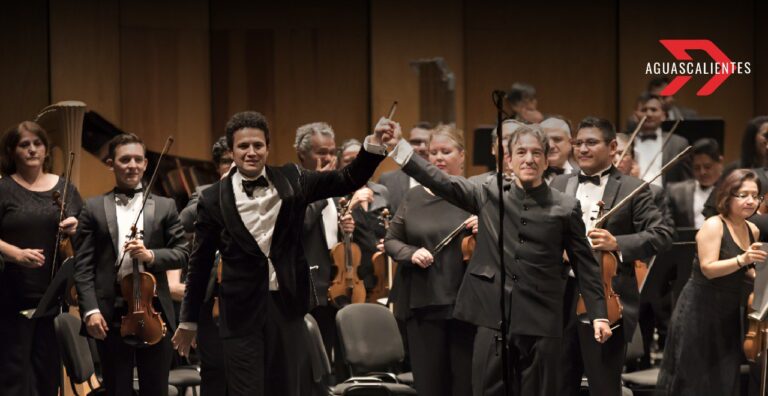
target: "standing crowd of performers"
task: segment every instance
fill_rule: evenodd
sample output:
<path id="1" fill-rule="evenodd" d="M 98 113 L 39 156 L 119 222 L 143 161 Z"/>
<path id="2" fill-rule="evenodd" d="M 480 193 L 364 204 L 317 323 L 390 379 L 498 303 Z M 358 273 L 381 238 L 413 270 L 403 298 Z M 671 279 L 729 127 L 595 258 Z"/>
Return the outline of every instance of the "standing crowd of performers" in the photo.
<path id="1" fill-rule="evenodd" d="M 762 201 L 768 182 L 766 163 L 768 116 L 749 121 L 739 161 L 725 167 L 718 143 L 712 139 L 696 140 L 689 154 L 661 174 L 665 164 L 688 147 L 687 139 L 661 131 L 661 121 L 685 116 L 684 111 L 651 92 L 642 95 L 626 128 L 640 130 L 633 142 L 605 119 L 589 116 L 574 124 L 561 117 L 540 114 L 532 88 L 517 83 L 507 97 L 508 111 L 516 115 L 501 124 L 504 157 L 503 184 L 499 191 L 497 170 L 464 179 L 465 153 L 463 132 L 452 125 L 418 124 L 405 134 L 396 122 L 382 117 L 365 141 L 349 140 L 337 145 L 332 127 L 323 121 L 300 126 L 296 132 L 297 165 L 267 166 L 271 133 L 265 116 L 250 110 L 233 115 L 212 151 L 221 181 L 198 188 L 188 205 L 179 212 L 173 200 L 148 192 L 146 149 L 141 139 L 129 133 L 111 139 L 105 163 L 114 174 L 115 189 L 85 201 L 63 178 L 50 173 L 50 144 L 46 132 L 34 122 L 24 121 L 3 135 L 0 144 L 0 250 L 3 264 L 0 285 L 0 394 L 55 396 L 60 380 L 60 354 L 53 328 L 56 311 L 29 319 L 20 312 L 37 307 L 50 282 L 59 237 L 70 237 L 74 243 L 74 278 L 83 335 L 95 339 L 103 385 L 109 395 L 133 395 L 136 375 L 140 395 L 166 395 L 175 350 L 185 358 L 193 351 L 200 363 L 203 395 L 311 395 L 311 379 L 305 358 L 309 347 L 304 315 L 310 313 L 317 322 L 337 380 L 349 377 L 334 322 L 338 310 L 359 297 L 333 293 L 338 268 L 330 251 L 349 238 L 361 247 L 358 276 L 369 295 L 384 281 L 375 272 L 371 257 L 381 250 L 397 264 L 388 301 L 400 326 L 418 395 L 503 395 L 500 332 L 506 333 L 508 386 L 514 395 L 578 395 L 585 375 L 592 395 L 621 395 L 623 371 L 648 368 L 657 350 L 663 350 L 657 387 L 660 395 L 739 395 L 744 309 L 754 276 L 767 259 L 759 243 L 768 232 Z M 137 272 L 153 274 L 158 289 L 151 305 L 168 327 L 159 340 L 147 346 L 122 333 L 121 326 L 135 301 L 121 289 L 121 281 Z M 657 255 L 672 248 L 676 228 L 698 228 L 691 276 L 679 294 L 672 296 L 670 271 L 661 264 L 647 275 L 657 286 L 642 288 L 637 275 L 646 272 Z M 499 307 L 501 284 L 498 222 L 500 205 L 504 206 L 505 321 Z M 637 361 L 626 361 L 627 349 L 637 331 L 641 334 L 645 355 Z M 377 184 L 370 180 L 379 164 L 389 156 L 401 169 L 383 174 Z M 64 217 L 51 195 L 68 191 Z M 602 270 L 612 259 L 618 270 L 606 284 Z M 474 238 L 474 253 L 468 258 L 462 248 L 464 237 Z M 445 240 L 457 228 L 459 237 Z"/>

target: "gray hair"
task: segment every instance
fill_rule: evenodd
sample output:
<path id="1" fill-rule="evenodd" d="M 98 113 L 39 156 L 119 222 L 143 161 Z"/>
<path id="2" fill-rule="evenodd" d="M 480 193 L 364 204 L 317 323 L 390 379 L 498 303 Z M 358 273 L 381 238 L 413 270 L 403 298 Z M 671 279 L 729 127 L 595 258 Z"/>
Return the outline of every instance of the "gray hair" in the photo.
<path id="1" fill-rule="evenodd" d="M 518 120 L 508 118 L 502 121 L 502 131 L 504 127 L 504 126 L 508 124 L 512 124 L 513 125 L 512 129 L 513 131 L 522 126 L 526 125 L 526 124 Z M 491 132 L 492 143 L 497 141 L 497 129 L 495 126 Z"/>
<path id="2" fill-rule="evenodd" d="M 353 138 L 347 140 L 342 143 L 339 149 L 339 153 L 340 155 L 350 148 L 353 147 L 358 146 L 356 147 L 362 148 L 362 143 L 358 140 Z"/>
<path id="3" fill-rule="evenodd" d="M 549 140 L 546 135 L 538 124 L 532 124 L 528 125 L 524 125 L 516 129 L 512 134 L 509 139 L 507 147 L 508 152 L 511 153 L 513 145 L 517 143 L 522 136 L 527 135 L 531 135 L 535 137 L 539 142 L 541 146 L 544 151 L 544 156 L 548 155 L 550 147 L 549 144 Z"/>
<path id="4" fill-rule="evenodd" d="M 312 146 L 311 141 L 311 137 L 318 134 L 335 139 L 335 134 L 332 128 L 328 123 L 322 122 L 315 122 L 300 126 L 297 130 L 294 147 L 298 153 L 306 154 L 311 150 Z"/>

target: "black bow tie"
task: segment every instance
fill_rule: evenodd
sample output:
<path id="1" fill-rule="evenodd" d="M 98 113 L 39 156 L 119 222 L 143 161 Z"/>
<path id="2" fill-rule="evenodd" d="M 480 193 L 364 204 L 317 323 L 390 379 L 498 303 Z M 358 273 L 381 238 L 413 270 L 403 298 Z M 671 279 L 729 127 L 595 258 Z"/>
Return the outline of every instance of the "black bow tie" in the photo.
<path id="1" fill-rule="evenodd" d="M 116 196 L 123 196 L 130 200 L 131 199 L 138 193 L 139 193 L 143 192 L 144 188 L 127 189 L 116 187 L 115 187 L 113 191 Z"/>
<path id="2" fill-rule="evenodd" d="M 248 197 L 253 197 L 253 193 L 256 187 L 261 187 L 265 188 L 269 186 L 267 179 L 263 175 L 254 180 L 242 180 L 242 185 L 244 190 Z"/>
<path id="3" fill-rule="evenodd" d="M 602 177 L 611 173 L 612 167 L 599 174 L 588 176 L 582 173 L 578 173 L 578 183 L 585 183 L 587 182 L 592 183 L 597 186 L 600 186 Z"/>
<path id="4" fill-rule="evenodd" d="M 638 138 L 641 140 L 639 141 L 652 140 L 656 140 L 657 138 L 657 136 L 655 132 L 651 134 L 642 134 L 638 135 Z"/>
<path id="5" fill-rule="evenodd" d="M 563 175 L 565 171 L 565 169 L 563 168 L 554 167 L 550 167 L 546 170 L 551 174 L 559 175 Z"/>

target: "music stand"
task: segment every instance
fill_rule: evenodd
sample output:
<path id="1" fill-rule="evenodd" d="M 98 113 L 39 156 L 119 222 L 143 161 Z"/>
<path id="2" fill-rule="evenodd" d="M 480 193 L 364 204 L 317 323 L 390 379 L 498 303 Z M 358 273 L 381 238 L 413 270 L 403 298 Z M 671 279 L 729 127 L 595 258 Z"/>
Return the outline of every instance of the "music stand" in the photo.
<path id="1" fill-rule="evenodd" d="M 47 289 L 36 308 L 21 311 L 20 313 L 29 319 L 36 319 L 42 317 L 58 314 L 65 288 L 70 277 L 72 277 L 74 272 L 74 258 L 69 258 L 63 262 Z"/>

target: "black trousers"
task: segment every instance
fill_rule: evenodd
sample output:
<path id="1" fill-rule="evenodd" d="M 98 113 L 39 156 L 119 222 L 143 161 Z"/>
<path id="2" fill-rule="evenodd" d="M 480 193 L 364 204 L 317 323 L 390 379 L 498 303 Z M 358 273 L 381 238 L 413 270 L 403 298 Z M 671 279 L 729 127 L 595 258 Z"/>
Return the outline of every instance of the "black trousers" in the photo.
<path id="1" fill-rule="evenodd" d="M 592 325 L 583 323 L 578 320 L 575 314 L 577 294 L 572 287 L 573 282 L 569 279 L 566 301 L 566 324 L 562 340 L 562 356 L 559 370 L 561 374 L 559 395 L 568 395 L 575 396 L 579 394 L 582 376 L 585 372 L 588 379 L 590 396 L 620 396 L 622 392 L 621 378 L 626 354 L 626 344 L 623 325 L 616 328 L 610 338 L 603 344 L 596 342 Z"/>
<path id="2" fill-rule="evenodd" d="M 278 293 L 272 291 L 268 299 L 267 316 L 264 327 L 246 336 L 222 339 L 225 361 L 228 396 L 271 396 L 275 395 L 286 396 L 297 396 L 301 394 L 302 384 L 306 384 L 306 375 L 310 375 L 304 371 L 308 354 L 306 328 L 302 317 L 289 317 L 285 315 L 282 301 Z"/>
<path id="3" fill-rule="evenodd" d="M 202 396 L 226 396 L 226 377 L 223 344 L 219 336 L 219 329 L 217 323 L 212 317 L 213 298 L 212 300 L 203 304 L 201 310 L 198 323 L 197 341 L 198 341 L 197 349 L 200 358 L 201 392 Z"/>
<path id="4" fill-rule="evenodd" d="M 476 327 L 468 323 L 453 319 L 425 319 L 421 314 L 417 313 L 406 321 L 412 367 L 416 390 L 420 396 L 465 396 L 471 393 L 471 385 L 472 351 Z"/>
<path id="5" fill-rule="evenodd" d="M 165 337 L 155 345 L 143 347 L 136 347 L 126 344 L 120 334 L 120 328 L 113 323 L 108 330 L 106 340 L 96 340 L 97 348 L 101 362 L 103 379 L 103 384 L 109 396 L 133 396 L 133 368 L 136 367 L 138 375 L 140 392 L 142 396 L 168 396 L 168 377 L 173 355 L 171 341 L 172 333 L 169 329 Z"/>
<path id="6" fill-rule="evenodd" d="M 55 396 L 60 382 L 61 366 L 58 347 L 53 324 L 54 316 L 37 319 L 28 319 L 17 312 L 0 312 L 0 394 L 7 396 Z"/>
<path id="7" fill-rule="evenodd" d="M 508 340 L 508 369 L 510 382 L 508 390 L 513 396 L 553 396 L 558 395 L 558 372 L 561 342 L 561 338 L 520 335 L 511 335 Z M 478 327 L 475 338 L 472 362 L 472 387 L 474 396 L 505 396 L 503 387 L 501 349 L 498 341 L 499 331 L 483 327 Z"/>

